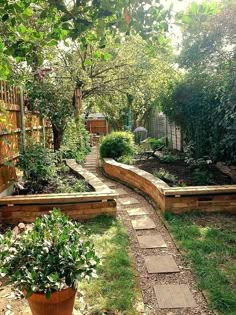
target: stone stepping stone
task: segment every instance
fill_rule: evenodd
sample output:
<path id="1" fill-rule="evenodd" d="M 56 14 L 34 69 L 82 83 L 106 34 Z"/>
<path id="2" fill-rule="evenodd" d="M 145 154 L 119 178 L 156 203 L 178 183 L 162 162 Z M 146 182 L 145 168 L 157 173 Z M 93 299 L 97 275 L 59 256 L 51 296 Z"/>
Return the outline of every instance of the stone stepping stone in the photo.
<path id="1" fill-rule="evenodd" d="M 149 249 L 154 248 L 166 248 L 167 246 L 162 237 L 160 233 L 156 234 L 150 235 L 145 235 L 137 236 L 140 247 L 141 248 Z"/>
<path id="2" fill-rule="evenodd" d="M 150 217 L 146 216 L 143 216 L 136 219 L 132 220 L 131 221 L 132 225 L 135 230 L 140 230 L 155 229 L 156 227 L 155 223 L 154 222 Z"/>
<path id="3" fill-rule="evenodd" d="M 175 284 L 173 285 L 158 285 L 154 286 L 154 289 L 158 304 L 161 309 L 166 309 L 185 308 L 192 308 L 197 306 L 195 301 L 187 285 L 181 284 Z"/>
<path id="4" fill-rule="evenodd" d="M 154 255 L 156 256 L 147 256 L 144 258 L 148 273 L 174 273 L 179 272 L 179 269 L 174 259 L 171 255 L 162 255 L 164 256 L 158 255 Z"/>
<path id="5" fill-rule="evenodd" d="M 125 189 L 120 188 L 116 188 L 115 191 L 118 195 L 126 195 L 129 193 L 124 190 Z"/>
<path id="6" fill-rule="evenodd" d="M 116 188 L 116 184 L 111 182 L 103 181 L 104 184 L 111 188 Z"/>
<path id="7" fill-rule="evenodd" d="M 136 199 L 132 197 L 125 197 L 127 198 L 123 198 L 119 200 L 122 205 L 130 205 L 139 203 L 140 202 Z"/>
<path id="8" fill-rule="evenodd" d="M 133 216 L 146 215 L 148 214 L 148 211 L 144 208 L 140 207 L 136 207 L 138 208 L 127 209 L 127 212 L 129 216 Z"/>

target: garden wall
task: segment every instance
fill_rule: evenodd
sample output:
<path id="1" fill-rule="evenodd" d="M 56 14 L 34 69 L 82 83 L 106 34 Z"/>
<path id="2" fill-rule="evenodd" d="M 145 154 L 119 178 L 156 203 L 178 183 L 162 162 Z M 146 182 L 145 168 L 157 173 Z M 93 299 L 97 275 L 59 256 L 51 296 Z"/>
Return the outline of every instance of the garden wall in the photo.
<path id="1" fill-rule="evenodd" d="M 22 118 L 21 107 L 21 92 L 18 87 L 10 86 L 5 81 L 0 81 L 0 100 L 5 110 L 5 112 L 1 115 L 6 117 L 6 123 L 0 123 L 0 193 L 7 189 L 16 178 L 16 171 L 15 164 L 19 155 L 19 150 L 22 142 L 23 130 L 25 130 L 25 135 L 32 137 L 37 141 L 42 137 L 45 131 L 45 136 L 49 142 L 51 137 L 50 127 L 46 121 L 39 118 L 39 114 L 28 111 L 26 107 L 24 107 L 24 113 Z"/>
<path id="2" fill-rule="evenodd" d="M 158 204 L 162 211 L 168 210 L 176 214 L 192 210 L 198 210 L 210 212 L 221 212 L 236 213 L 236 185 L 208 186 L 174 187 L 169 187 L 166 183 L 150 174 L 133 166 L 131 166 L 119 163 L 112 159 L 104 159 L 103 164 L 103 168 L 106 174 L 111 177 L 119 180 L 130 185 L 131 186 L 137 188 L 149 196 Z"/>
<path id="3" fill-rule="evenodd" d="M 0 198 L 0 223 L 15 224 L 22 222 L 29 223 L 34 222 L 37 217 L 47 213 L 54 208 L 59 208 L 72 219 L 82 220 L 81 221 L 93 218 L 99 215 L 104 214 L 111 216 L 116 216 L 116 200 L 117 194 L 115 193 L 106 185 L 94 175 L 81 167 L 73 160 L 67 160 L 67 165 L 76 173 L 82 177 L 94 188 L 95 192 L 78 193 L 43 194 L 22 196 L 9 196 Z"/>

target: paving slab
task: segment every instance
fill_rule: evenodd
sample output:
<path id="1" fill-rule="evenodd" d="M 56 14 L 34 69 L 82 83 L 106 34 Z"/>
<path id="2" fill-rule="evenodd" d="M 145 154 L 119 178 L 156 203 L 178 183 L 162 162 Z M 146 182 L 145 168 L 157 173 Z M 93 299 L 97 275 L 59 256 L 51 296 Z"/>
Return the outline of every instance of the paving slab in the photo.
<path id="1" fill-rule="evenodd" d="M 150 217 L 146 216 L 142 216 L 133 220 L 131 220 L 132 225 L 135 230 L 140 230 L 155 229 L 156 227 L 156 226 L 154 222 Z"/>
<path id="2" fill-rule="evenodd" d="M 140 202 L 136 199 L 132 197 L 125 197 L 127 198 L 123 198 L 119 200 L 122 205 L 130 205 L 139 203 Z"/>
<path id="3" fill-rule="evenodd" d="M 121 188 L 116 188 L 115 191 L 118 195 L 122 196 L 123 195 L 128 195 L 128 192 Z"/>
<path id="4" fill-rule="evenodd" d="M 174 259 L 171 255 L 157 255 L 153 256 L 146 256 L 144 257 L 145 261 L 145 264 L 147 268 L 148 273 L 174 273 L 179 272 L 179 269 Z"/>
<path id="5" fill-rule="evenodd" d="M 103 181 L 104 184 L 111 188 L 116 188 L 116 183 L 109 182 L 107 181 Z"/>
<path id="6" fill-rule="evenodd" d="M 192 294 L 190 291 L 188 286 L 184 284 L 175 284 L 171 285 L 158 285 L 154 286 L 154 289 L 158 304 L 161 309 L 166 309 L 185 308 L 192 308 L 197 306 Z"/>
<path id="7" fill-rule="evenodd" d="M 131 216 L 147 215 L 148 213 L 148 212 L 145 208 L 139 207 L 135 207 L 137 208 L 127 209 L 127 212 L 130 217 Z"/>
<path id="8" fill-rule="evenodd" d="M 151 249 L 152 248 L 166 248 L 167 246 L 163 239 L 161 234 L 159 233 L 151 235 L 145 235 L 137 236 L 140 247 L 141 248 Z"/>

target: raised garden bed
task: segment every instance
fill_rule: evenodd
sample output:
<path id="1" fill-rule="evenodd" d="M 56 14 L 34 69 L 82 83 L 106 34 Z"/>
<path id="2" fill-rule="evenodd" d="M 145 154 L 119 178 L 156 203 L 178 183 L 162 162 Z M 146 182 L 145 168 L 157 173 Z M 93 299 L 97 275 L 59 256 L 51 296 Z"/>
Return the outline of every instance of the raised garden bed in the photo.
<path id="1" fill-rule="evenodd" d="M 73 160 L 68 160 L 67 164 L 74 173 L 81 177 L 92 187 L 93 191 L 77 193 L 64 193 L 42 194 L 10 196 L 0 198 L 0 223 L 15 224 L 22 222 L 30 223 L 34 221 L 36 217 L 47 213 L 53 208 L 59 208 L 71 218 L 81 220 L 86 220 L 97 216 L 103 214 L 114 216 L 116 215 L 116 199 L 117 195 L 108 187 L 94 175 L 80 166 Z"/>
<path id="2" fill-rule="evenodd" d="M 236 213 L 236 185 L 198 186 L 175 187 L 171 187 L 163 181 L 155 177 L 151 174 L 134 166 L 131 166 L 119 163 L 112 159 L 104 159 L 103 164 L 103 169 L 108 176 L 121 180 L 121 181 L 139 189 L 152 198 L 160 207 L 162 211 L 169 210 L 174 213 L 180 213 L 192 210 L 197 210 L 213 212 L 218 211 L 223 212 Z"/>
<path id="3" fill-rule="evenodd" d="M 167 174 L 167 178 L 162 179 L 170 186 L 178 186 L 182 185 L 189 186 L 196 186 L 209 185 L 207 186 L 216 185 L 230 185 L 234 184 L 232 179 L 218 170 L 213 164 L 205 165 L 204 170 L 199 169 L 198 167 L 192 168 L 187 165 L 182 159 L 176 160 L 171 163 L 167 163 L 162 161 L 157 157 L 156 158 L 148 159 L 136 160 L 135 166 L 149 173 L 154 174 L 160 172 L 160 170 L 164 170 Z M 168 175 L 170 176 L 170 180 L 168 179 Z"/>

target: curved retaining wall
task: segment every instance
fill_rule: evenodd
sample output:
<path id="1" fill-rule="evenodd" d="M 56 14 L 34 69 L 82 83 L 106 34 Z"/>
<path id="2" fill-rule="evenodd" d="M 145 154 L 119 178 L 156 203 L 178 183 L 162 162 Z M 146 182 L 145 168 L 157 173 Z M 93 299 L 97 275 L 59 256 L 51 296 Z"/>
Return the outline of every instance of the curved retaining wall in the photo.
<path id="1" fill-rule="evenodd" d="M 198 210 L 212 212 L 227 212 L 236 214 L 236 185 L 208 186 L 198 186 L 176 187 L 170 187 L 163 181 L 155 177 L 151 174 L 136 167 L 119 163 L 112 159 L 108 158 L 103 160 L 103 169 L 108 176 L 112 177 L 139 189 L 149 196 L 158 204 L 162 211 L 168 210 L 174 213 L 180 213 L 192 210 Z"/>

